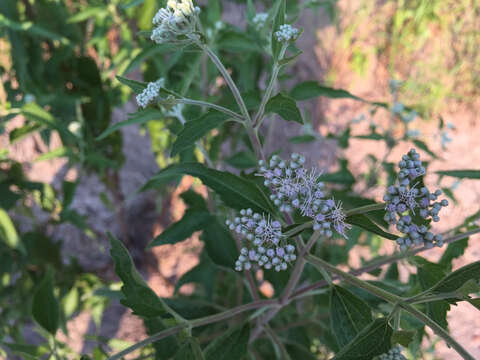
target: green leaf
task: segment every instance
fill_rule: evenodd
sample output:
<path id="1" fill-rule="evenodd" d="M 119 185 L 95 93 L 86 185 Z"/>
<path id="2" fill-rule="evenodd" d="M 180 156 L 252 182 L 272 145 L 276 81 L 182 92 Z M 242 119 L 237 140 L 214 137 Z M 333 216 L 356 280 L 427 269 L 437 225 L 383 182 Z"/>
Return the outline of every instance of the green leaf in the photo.
<path id="1" fill-rule="evenodd" d="M 445 265 L 451 266 L 451 264 L 452 260 L 457 258 L 463 255 L 468 246 L 468 242 L 469 238 L 466 238 L 449 244 L 447 248 L 443 254 L 439 262 L 440 264 Z"/>
<path id="2" fill-rule="evenodd" d="M 207 210 L 187 209 L 185 212 L 183 217 L 177 222 L 173 224 L 166 229 L 151 242 L 147 247 L 147 249 L 157 246 L 168 244 L 175 244 L 188 238 L 195 232 L 201 230 L 211 222 L 213 217 L 212 217 Z"/>
<path id="3" fill-rule="evenodd" d="M 221 49 L 231 52 L 237 52 L 246 53 L 255 51 L 260 53 L 260 49 L 245 33 L 234 31 L 223 31 L 216 45 Z"/>
<path id="4" fill-rule="evenodd" d="M 193 208 L 207 210 L 207 205 L 205 200 L 200 194 L 196 192 L 192 189 L 190 189 L 180 194 L 180 196 L 183 201 L 188 207 Z"/>
<path id="5" fill-rule="evenodd" d="M 147 83 L 137 81 L 125 78 L 126 77 L 119 76 L 117 75 L 116 77 L 118 81 L 127 86 L 131 89 L 136 93 L 140 93 L 141 92 L 147 87 Z"/>
<path id="6" fill-rule="evenodd" d="M 153 317 L 165 315 L 167 313 L 162 301 L 148 286 L 134 267 L 133 261 L 124 245 L 109 233 L 108 234 L 111 246 L 110 252 L 115 264 L 115 272 L 123 282 L 122 291 L 124 297 L 121 301 L 122 304 L 133 310 L 133 314 L 146 317 Z"/>
<path id="7" fill-rule="evenodd" d="M 53 269 L 49 267 L 46 274 L 40 283 L 34 294 L 32 304 L 32 316 L 42 327 L 53 335 L 55 335 L 59 325 L 60 313 L 59 304 L 54 294 L 54 273 Z"/>
<path id="8" fill-rule="evenodd" d="M 154 176 L 142 187 L 141 191 L 152 189 L 177 175 L 190 175 L 199 178 L 207 186 L 214 190 L 228 206 L 237 209 L 251 208 L 255 211 L 274 213 L 275 211 L 270 201 L 258 186 L 254 183 L 231 173 L 210 169 L 199 163 L 191 162 L 193 163 L 186 162 L 179 164 L 173 164 L 162 170 Z"/>
<path id="9" fill-rule="evenodd" d="M 240 151 L 225 160 L 225 162 L 234 167 L 238 169 L 247 169 L 255 167 L 259 164 L 255 156 L 252 152 L 248 151 Z"/>
<path id="10" fill-rule="evenodd" d="M 331 289 L 330 296 L 330 313 L 332 330 L 337 340 L 337 342 L 340 348 L 345 346 L 364 328 L 372 322 L 371 309 L 364 301 L 353 294 L 349 291 L 339 286 L 334 285 Z"/>
<path id="11" fill-rule="evenodd" d="M 234 264 L 238 256 L 238 253 L 234 238 L 229 230 L 217 219 L 213 220 L 204 229 L 201 239 L 205 244 L 205 248 L 210 259 L 216 264 L 230 269 L 234 267 Z"/>
<path id="12" fill-rule="evenodd" d="M 161 111 L 153 108 L 149 108 L 129 115 L 129 119 L 120 122 L 113 125 L 108 128 L 95 139 L 97 140 L 101 140 L 105 138 L 112 133 L 126 126 L 136 124 L 141 124 L 150 121 L 154 120 L 163 119 L 165 116 Z"/>
<path id="13" fill-rule="evenodd" d="M 476 179 L 480 179 L 480 170 L 449 170 L 447 171 L 437 171 L 436 173 L 443 176 L 448 176 L 460 178 Z"/>
<path id="14" fill-rule="evenodd" d="M 386 318 L 381 318 L 374 321 L 366 327 L 346 346 L 342 348 L 340 352 L 337 353 L 333 360 L 371 360 L 376 356 L 380 355 L 389 351 L 391 347 L 391 338 L 394 330 L 390 327 Z"/>
<path id="15" fill-rule="evenodd" d="M 9 216 L 7 212 L 0 207 L 0 239 L 2 239 L 9 248 L 15 249 L 19 251 L 26 256 L 26 251 L 19 237 L 14 225 Z"/>
<path id="16" fill-rule="evenodd" d="M 435 153 L 434 153 L 431 151 L 426 143 L 420 140 L 413 140 L 413 142 L 416 146 L 424 151 L 434 158 L 437 159 L 439 159 L 438 158 Z"/>
<path id="17" fill-rule="evenodd" d="M 347 223 L 358 226 L 368 231 L 381 236 L 390 240 L 395 240 L 399 237 L 394 235 L 383 230 L 372 221 L 364 214 L 358 214 L 356 215 L 352 215 L 347 217 L 345 221 Z"/>
<path id="18" fill-rule="evenodd" d="M 437 293 L 443 293 L 454 292 L 461 288 L 467 281 L 472 280 L 476 281 L 476 282 L 480 281 L 480 261 L 478 261 L 467 265 L 451 273 L 444 278 L 435 285 L 431 290 Z"/>
<path id="19" fill-rule="evenodd" d="M 208 298 L 211 298 L 215 284 L 213 280 L 218 272 L 218 268 L 213 264 L 211 260 L 205 257 L 206 258 L 202 258 L 198 264 L 188 271 L 179 279 L 175 285 L 175 293 L 185 284 L 191 283 L 195 283 L 203 285 L 207 294 Z"/>
<path id="20" fill-rule="evenodd" d="M 74 15 L 73 15 L 67 19 L 67 23 L 76 23 L 84 21 L 92 17 L 99 18 L 106 17 L 104 16 L 108 15 L 108 11 L 106 7 L 100 7 L 90 6 L 92 7 L 87 7 L 82 10 Z"/>
<path id="21" fill-rule="evenodd" d="M 179 348 L 176 336 L 170 336 L 153 343 L 153 346 L 155 350 L 155 359 L 162 360 L 171 358 L 177 352 Z M 147 318 L 143 320 L 148 335 L 151 336 L 162 331 L 167 329 L 166 321 L 163 320 L 159 317 L 155 317 L 151 318 Z"/>
<path id="22" fill-rule="evenodd" d="M 337 99 L 342 98 L 347 98 L 363 102 L 366 102 L 378 106 L 386 107 L 386 104 L 377 102 L 371 102 L 363 99 L 343 89 L 337 89 L 321 85 L 316 81 L 308 81 L 298 84 L 291 90 L 290 95 L 298 101 L 311 99 L 320 96 Z"/>
<path id="23" fill-rule="evenodd" d="M 218 127 L 230 117 L 223 113 L 216 111 L 210 111 L 196 119 L 186 122 L 182 131 L 178 135 L 176 140 L 173 145 L 172 149 L 171 156 L 175 156 L 183 150 L 194 145 L 196 141 L 200 139 L 210 131 Z"/>
<path id="24" fill-rule="evenodd" d="M 216 339 L 208 345 L 204 351 L 205 357 L 206 360 L 242 360 L 248 351 L 248 345 L 250 334 L 250 327 L 249 323 L 245 323 L 244 325 L 235 327 Z"/>
<path id="25" fill-rule="evenodd" d="M 77 182 L 63 181 L 62 185 L 63 201 L 63 209 L 64 209 L 68 208 L 71 204 L 73 200 L 75 193 L 76 187 L 78 183 Z"/>
<path id="26" fill-rule="evenodd" d="M 195 338 L 190 338 L 187 339 L 187 340 L 175 355 L 174 360 L 203 360 L 205 359 L 202 353 L 202 351 L 198 342 Z"/>
<path id="27" fill-rule="evenodd" d="M 405 347 L 408 347 L 409 345 L 414 339 L 416 332 L 417 331 L 409 330 L 397 330 L 399 331 L 394 331 L 394 332 L 391 339 L 392 345 L 397 344 L 399 344 Z"/>
<path id="28" fill-rule="evenodd" d="M 297 106 L 295 100 L 287 95 L 280 93 L 271 98 L 270 98 L 265 107 L 265 113 L 275 113 L 281 116 L 284 120 L 289 121 L 294 121 L 303 124 L 303 120 L 300 111 Z"/>
<path id="29" fill-rule="evenodd" d="M 50 113 L 38 105 L 34 103 L 27 103 L 22 107 L 21 112 L 24 117 L 29 120 L 38 124 L 45 125 L 50 128 L 57 130 L 60 134 L 73 136 L 63 123 L 54 118 Z"/>

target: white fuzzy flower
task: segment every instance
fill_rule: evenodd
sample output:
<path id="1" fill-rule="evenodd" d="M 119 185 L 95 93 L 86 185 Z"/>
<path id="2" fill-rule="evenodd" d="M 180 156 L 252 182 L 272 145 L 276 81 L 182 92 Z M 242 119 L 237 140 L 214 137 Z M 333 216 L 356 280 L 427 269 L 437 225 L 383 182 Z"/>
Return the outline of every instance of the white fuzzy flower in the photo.
<path id="1" fill-rule="evenodd" d="M 143 108 L 144 108 L 157 97 L 158 97 L 160 89 L 164 84 L 164 79 L 162 78 L 158 80 L 157 81 L 148 83 L 147 87 L 139 94 L 136 97 L 137 104 Z"/>
<path id="2" fill-rule="evenodd" d="M 153 18 L 152 23 L 157 26 L 152 32 L 151 40 L 157 43 L 175 42 L 178 36 L 191 34 L 195 29 L 196 18 L 201 9 L 194 6 L 191 0 L 169 0 L 166 7 L 159 10 Z"/>
<path id="3" fill-rule="evenodd" d="M 275 32 L 275 36 L 278 42 L 289 42 L 293 41 L 297 39 L 299 35 L 299 30 L 295 28 L 288 24 L 284 24 L 279 27 L 279 30 Z"/>
<path id="4" fill-rule="evenodd" d="M 259 13 L 255 15 L 255 16 L 252 20 L 253 23 L 256 29 L 258 30 L 262 29 L 265 25 L 268 18 L 268 14 L 266 13 Z"/>

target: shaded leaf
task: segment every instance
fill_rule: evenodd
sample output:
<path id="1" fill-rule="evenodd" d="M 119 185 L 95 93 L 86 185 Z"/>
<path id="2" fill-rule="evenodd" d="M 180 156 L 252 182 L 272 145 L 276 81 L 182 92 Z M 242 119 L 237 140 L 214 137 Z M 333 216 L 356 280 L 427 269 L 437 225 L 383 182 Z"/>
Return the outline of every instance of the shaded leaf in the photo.
<path id="1" fill-rule="evenodd" d="M 336 360 L 372 360 L 374 357 L 382 354 L 388 352 L 391 347 L 391 339 L 393 332 L 393 330 L 388 323 L 387 318 L 381 318 L 374 321 L 366 327 L 346 346 L 341 349 L 333 359 Z"/>
<path id="2" fill-rule="evenodd" d="M 221 336 L 217 338 L 207 346 L 204 351 L 205 359 L 208 360 L 242 360 L 248 351 L 248 343 L 250 335 L 250 327 L 249 323 L 245 323 L 244 325 L 235 327 L 231 329 Z"/>
<path id="3" fill-rule="evenodd" d="M 331 327 L 340 348 L 346 345 L 364 328 L 372 322 L 371 309 L 364 301 L 353 294 L 349 291 L 339 286 L 334 285 L 331 289 L 330 296 L 330 305 Z"/>
<path id="4" fill-rule="evenodd" d="M 53 335 L 55 335 L 59 325 L 60 315 L 59 303 L 54 294 L 54 273 L 53 269 L 49 267 L 46 274 L 40 283 L 34 294 L 32 304 L 32 316 L 42 327 Z"/>
<path id="5" fill-rule="evenodd" d="M 361 214 L 356 215 L 352 215 L 347 217 L 345 221 L 347 223 L 358 226 L 368 231 L 381 236 L 388 239 L 395 240 L 399 237 L 394 235 L 383 230 L 366 216 L 367 215 Z"/>
<path id="6" fill-rule="evenodd" d="M 409 345 L 414 339 L 416 332 L 412 330 L 413 331 L 407 330 L 397 330 L 399 331 L 394 331 L 391 341 L 392 341 L 392 344 L 399 344 L 405 347 L 408 347 Z"/>
<path id="7" fill-rule="evenodd" d="M 265 113 L 275 113 L 281 116 L 284 120 L 289 121 L 294 121 L 303 124 L 302 116 L 300 112 L 294 99 L 282 93 L 278 93 L 278 94 L 271 98 L 270 98 L 265 107 Z"/>
<path id="8" fill-rule="evenodd" d="M 5 243 L 9 247 L 13 249 L 19 250 L 21 253 L 26 254 L 25 249 L 19 237 L 14 225 L 9 216 L 7 212 L 0 207 L 0 237 Z"/>
<path id="9" fill-rule="evenodd" d="M 251 208 L 255 211 L 274 213 L 275 211 L 270 201 L 258 186 L 254 183 L 231 173 L 210 169 L 199 163 L 189 162 L 178 164 L 173 164 L 162 170 L 154 176 L 142 187 L 141 191 L 151 189 L 163 184 L 175 176 L 187 174 L 199 178 L 207 186 L 214 190 L 228 206 L 237 209 Z"/>
<path id="10" fill-rule="evenodd" d="M 109 127 L 96 138 L 97 140 L 101 140 L 105 138 L 112 133 L 126 126 L 136 124 L 141 124 L 153 120 L 163 119 L 165 117 L 163 113 L 156 109 L 150 108 L 146 109 L 132 114 L 130 114 L 128 119 L 115 124 Z"/>
<path id="11" fill-rule="evenodd" d="M 134 314 L 146 317 L 153 317 L 165 315 L 167 313 L 165 309 L 162 301 L 148 286 L 134 267 L 133 261 L 124 245 L 109 233 L 108 235 L 110 240 L 111 248 L 110 252 L 115 264 L 115 272 L 123 282 L 122 291 L 124 297 L 121 301 L 122 304 L 132 309 Z"/>
<path id="12" fill-rule="evenodd" d="M 195 338 L 190 338 L 187 339 L 187 340 L 181 347 L 175 355 L 174 360 L 204 360 L 204 355 L 203 357 L 202 351 L 198 342 Z"/>
<path id="13" fill-rule="evenodd" d="M 441 293 L 454 292 L 461 288 L 467 281 L 472 280 L 476 281 L 476 282 L 480 281 L 480 261 L 478 261 L 467 265 L 451 273 L 444 278 L 435 285 L 431 290 L 437 293 Z"/>
<path id="14" fill-rule="evenodd" d="M 233 268 L 238 256 L 236 244 L 231 232 L 221 223 L 217 219 L 213 220 L 204 228 L 205 229 L 200 239 L 205 242 L 205 248 L 209 257 L 215 264 L 229 268 Z"/>
<path id="15" fill-rule="evenodd" d="M 148 84 L 144 82 L 141 82 L 133 80 L 120 76 L 117 75 L 116 77 L 118 81 L 127 86 L 136 93 L 140 93 L 141 92 L 146 88 Z"/>

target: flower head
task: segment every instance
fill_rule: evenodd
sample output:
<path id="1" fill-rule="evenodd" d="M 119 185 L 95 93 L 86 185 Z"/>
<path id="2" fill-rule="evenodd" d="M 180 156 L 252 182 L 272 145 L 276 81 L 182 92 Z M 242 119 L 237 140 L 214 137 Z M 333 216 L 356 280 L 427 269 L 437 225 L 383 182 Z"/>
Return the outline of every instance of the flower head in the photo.
<path id="1" fill-rule="evenodd" d="M 440 201 L 436 201 L 441 194 L 440 190 L 431 193 L 427 187 L 417 188 L 418 182 L 412 185 L 413 180 L 425 174 L 425 169 L 422 165 L 419 154 L 412 148 L 408 154 L 404 155 L 399 163 L 400 171 L 398 175 L 397 184 L 387 188 L 387 192 L 383 198 L 386 203 L 385 209 L 387 212 L 384 218 L 389 224 L 396 224 L 396 229 L 405 234 L 405 236 L 397 239 L 397 242 L 403 250 L 413 245 L 424 245 L 428 247 L 439 246 L 443 246 L 443 240 L 441 235 L 434 235 L 428 230 L 427 225 L 414 224 L 414 217 L 417 215 L 426 220 L 432 220 L 437 223 L 440 219 L 438 215 L 441 208 L 448 205 L 448 201 L 444 199 Z"/>
<path id="2" fill-rule="evenodd" d="M 386 353 L 383 354 L 377 357 L 376 359 L 381 360 L 406 360 L 406 358 L 402 355 L 400 346 L 395 346 Z"/>
<path id="3" fill-rule="evenodd" d="M 195 29 L 196 20 L 200 9 L 194 6 L 191 0 L 169 0 L 166 7 L 159 10 L 153 18 L 152 23 L 157 27 L 152 31 L 151 40 L 157 43 L 176 42 L 179 37 L 191 34 Z"/>
<path id="4" fill-rule="evenodd" d="M 147 87 L 139 94 L 136 97 L 137 104 L 143 108 L 144 108 L 157 97 L 158 97 L 161 87 L 164 86 L 164 80 L 165 79 L 161 78 L 160 79 L 154 82 L 152 82 L 148 83 Z"/>
<path id="5" fill-rule="evenodd" d="M 255 15 L 255 16 L 252 20 L 253 24 L 257 30 L 261 30 L 265 25 L 268 18 L 268 14 L 266 13 L 259 13 Z"/>
<path id="6" fill-rule="evenodd" d="M 268 162 L 264 161 L 259 162 L 260 167 L 258 175 L 264 177 L 264 185 L 270 188 L 272 192 L 270 198 L 279 209 L 283 212 L 291 212 L 298 209 L 300 215 L 312 218 L 314 222 L 314 231 L 320 231 L 321 235 L 329 237 L 332 236 L 334 230 L 345 236 L 345 229 L 351 227 L 345 224 L 346 216 L 342 209 L 341 202 L 337 203 L 332 199 L 325 199 L 324 183 L 319 180 L 321 173 L 314 169 L 307 169 L 304 167 L 305 159 L 303 156 L 294 153 L 289 160 L 283 160 L 275 154 Z"/>
<path id="7" fill-rule="evenodd" d="M 240 254 L 235 264 L 236 271 L 248 270 L 255 266 L 278 271 L 287 270 L 288 264 L 296 260 L 295 249 L 293 245 L 287 243 L 286 237 L 282 233 L 280 221 L 273 220 L 268 216 L 253 212 L 252 209 L 244 209 L 240 211 L 240 216 L 235 218 L 233 221 L 227 219 L 226 223 L 230 230 L 234 231 L 241 236 L 244 245 L 241 249 Z"/>
<path id="8" fill-rule="evenodd" d="M 284 24 L 279 27 L 279 30 L 274 33 L 275 37 L 276 37 L 277 41 L 286 43 L 289 42 L 294 41 L 298 38 L 299 34 L 299 29 L 295 28 L 289 24 Z"/>

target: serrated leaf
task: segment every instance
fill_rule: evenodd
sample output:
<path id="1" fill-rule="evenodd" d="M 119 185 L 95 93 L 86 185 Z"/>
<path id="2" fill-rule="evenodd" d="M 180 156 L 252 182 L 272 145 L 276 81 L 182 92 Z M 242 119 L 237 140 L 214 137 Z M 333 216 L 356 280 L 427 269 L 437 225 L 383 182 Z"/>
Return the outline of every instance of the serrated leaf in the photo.
<path id="1" fill-rule="evenodd" d="M 210 131 L 220 126 L 224 122 L 229 119 L 229 116 L 223 113 L 216 111 L 210 111 L 196 119 L 186 122 L 182 131 L 178 134 L 177 138 L 172 147 L 171 156 L 175 156 L 183 150 L 194 145 L 196 141 L 200 139 Z"/>
<path id="2" fill-rule="evenodd" d="M 470 170 L 456 170 L 440 171 L 436 171 L 436 173 L 443 176 L 447 176 L 461 178 L 476 179 L 480 179 L 480 170 L 477 170 L 474 169 Z"/>
<path id="3" fill-rule="evenodd" d="M 302 83 L 297 84 L 290 92 L 291 96 L 298 101 L 307 100 L 320 96 L 337 99 L 342 98 L 347 98 L 363 102 L 369 103 L 376 106 L 387 107 L 387 105 L 383 103 L 375 102 L 371 102 L 363 99 L 343 89 L 337 89 L 321 85 L 316 81 L 307 81 Z"/>
<path id="4" fill-rule="evenodd" d="M 142 187 L 141 191 L 143 191 L 154 188 L 165 183 L 165 181 L 179 175 L 190 175 L 198 178 L 207 186 L 214 190 L 228 206 L 237 209 L 251 208 L 255 211 L 274 213 L 275 211 L 270 201 L 258 186 L 254 183 L 231 173 L 210 169 L 199 163 L 191 162 L 187 162 L 179 164 L 173 164 L 162 170 L 154 176 Z"/>
<path id="5" fill-rule="evenodd" d="M 393 332 L 393 330 L 388 323 L 387 318 L 381 318 L 375 320 L 362 330 L 349 344 L 342 348 L 340 352 L 337 353 L 333 360 L 372 360 L 374 357 L 382 354 L 388 352 L 391 347 L 391 339 Z"/>
<path id="6" fill-rule="evenodd" d="M 207 224 L 200 239 L 205 242 L 205 248 L 209 257 L 215 264 L 229 268 L 233 268 L 238 256 L 238 253 L 234 238 L 228 229 L 216 219 Z"/>
<path id="7" fill-rule="evenodd" d="M 330 294 L 330 305 L 331 327 L 340 348 L 346 345 L 364 328 L 372 322 L 371 309 L 364 301 L 353 294 L 349 291 L 339 286 L 334 285 L 331 289 Z"/>
<path id="8" fill-rule="evenodd" d="M 201 230 L 211 222 L 213 218 L 207 210 L 187 209 L 181 219 L 170 226 L 154 239 L 150 243 L 147 247 L 147 249 L 157 246 L 168 244 L 175 244 L 188 238 L 195 232 Z"/>
<path id="9" fill-rule="evenodd" d="M 54 273 L 53 269 L 49 267 L 44 277 L 40 283 L 34 294 L 32 304 L 32 315 L 36 322 L 54 336 L 59 326 L 60 314 L 59 304 L 54 294 Z"/>
<path id="10" fill-rule="evenodd" d="M 175 355 L 174 360 L 203 360 L 205 359 L 202 353 L 202 351 L 198 342 L 195 338 L 188 338 L 187 340 L 181 347 Z"/>
<path id="11" fill-rule="evenodd" d="M 127 86 L 136 93 L 140 93 L 141 92 L 146 88 L 148 84 L 144 82 L 140 82 L 135 80 L 133 80 L 120 76 L 117 75 L 116 77 L 118 81 Z"/>
<path id="12" fill-rule="evenodd" d="M 141 124 L 149 121 L 161 119 L 166 116 L 160 111 L 156 109 L 152 108 L 147 108 L 147 109 L 131 114 L 130 113 L 128 119 L 120 122 L 113 125 L 108 128 L 95 139 L 97 140 L 101 140 L 105 138 L 112 133 L 126 126 L 136 124 Z"/>
<path id="13" fill-rule="evenodd" d="M 478 261 L 467 265 L 451 273 L 444 278 L 440 281 L 434 286 L 433 285 L 432 291 L 436 293 L 443 293 L 454 292 L 461 288 L 464 284 L 470 280 L 473 280 L 477 282 L 480 281 L 480 261 Z"/>
<path id="14" fill-rule="evenodd" d="M 124 245 L 109 233 L 108 234 L 110 240 L 111 248 L 110 253 L 114 261 L 116 273 L 123 282 L 122 291 L 124 297 L 121 301 L 122 304 L 132 309 L 134 314 L 148 318 L 165 315 L 167 312 L 162 301 L 145 282 L 135 268 L 133 261 Z"/>
<path id="15" fill-rule="evenodd" d="M 303 120 L 299 108 L 298 108 L 294 99 L 282 93 L 278 93 L 278 94 L 271 98 L 270 98 L 265 107 L 265 113 L 275 113 L 281 116 L 284 120 L 289 121 L 294 121 L 303 124 Z"/>
<path id="16" fill-rule="evenodd" d="M 381 236 L 390 240 L 395 240 L 399 237 L 394 235 L 383 230 L 366 216 L 367 215 L 361 214 L 351 215 L 346 218 L 345 222 L 349 224 L 358 226 L 368 231 Z"/>
<path id="17" fill-rule="evenodd" d="M 242 360 L 248 351 L 248 344 L 250 336 L 250 327 L 249 323 L 245 323 L 244 325 L 235 327 L 216 339 L 208 345 L 204 351 L 205 360 Z"/>

